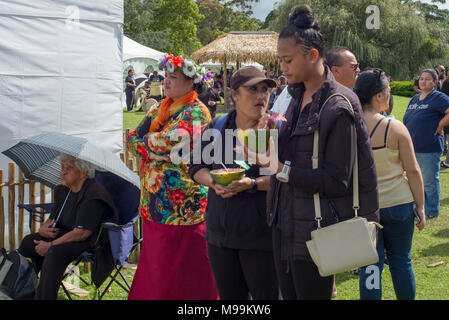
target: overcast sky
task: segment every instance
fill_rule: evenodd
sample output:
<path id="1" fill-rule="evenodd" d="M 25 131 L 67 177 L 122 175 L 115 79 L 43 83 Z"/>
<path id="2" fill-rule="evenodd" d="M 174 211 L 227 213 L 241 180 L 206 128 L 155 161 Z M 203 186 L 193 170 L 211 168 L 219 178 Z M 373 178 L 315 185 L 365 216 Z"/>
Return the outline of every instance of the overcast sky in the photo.
<path id="1" fill-rule="evenodd" d="M 253 7 L 253 13 L 254 11 L 253 17 L 257 18 L 262 21 L 264 21 L 266 17 L 272 9 L 273 9 L 276 2 L 281 2 L 281 0 L 260 0 L 259 3 L 255 4 Z M 439 8 L 449 9 L 449 1 L 447 1 L 446 4 L 438 4 Z M 431 1 L 429 0 L 420 0 L 424 2 L 431 3 Z M 376 0 L 373 0 L 374 4 Z"/>

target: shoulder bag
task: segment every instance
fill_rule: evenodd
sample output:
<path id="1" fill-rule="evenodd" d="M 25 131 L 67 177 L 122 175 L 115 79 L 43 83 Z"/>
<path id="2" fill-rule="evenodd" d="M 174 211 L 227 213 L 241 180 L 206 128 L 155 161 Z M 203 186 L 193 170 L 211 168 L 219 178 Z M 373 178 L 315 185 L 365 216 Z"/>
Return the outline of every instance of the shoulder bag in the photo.
<path id="1" fill-rule="evenodd" d="M 382 228 L 382 226 L 376 222 L 369 222 L 364 218 L 358 216 L 359 204 L 357 138 L 354 142 L 355 158 L 353 169 L 353 202 L 354 218 L 325 227 L 321 228 L 320 223 L 322 219 L 321 214 L 320 201 L 320 197 L 318 192 L 314 194 L 315 219 L 319 228 L 311 232 L 311 240 L 306 242 L 307 247 L 314 263 L 317 265 L 320 275 L 324 277 L 343 272 L 355 269 L 375 263 L 379 260 L 376 248 L 377 232 L 376 226 Z M 317 129 L 314 133 L 312 164 L 313 169 L 318 168 L 319 141 L 319 130 Z M 324 109 L 325 104 L 334 96 L 342 96 L 348 103 L 351 108 L 352 113 L 354 113 L 352 106 L 348 99 L 344 95 L 336 93 L 330 96 L 323 105 L 320 112 Z"/>

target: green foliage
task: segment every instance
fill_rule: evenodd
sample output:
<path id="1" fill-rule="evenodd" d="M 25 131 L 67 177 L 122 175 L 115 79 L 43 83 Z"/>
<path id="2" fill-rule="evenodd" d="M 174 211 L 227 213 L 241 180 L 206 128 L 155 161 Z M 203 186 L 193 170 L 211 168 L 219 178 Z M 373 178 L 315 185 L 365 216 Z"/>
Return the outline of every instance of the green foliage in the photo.
<path id="1" fill-rule="evenodd" d="M 390 82 L 391 93 L 392 95 L 396 95 L 406 97 L 412 97 L 415 95 L 414 86 L 414 82 L 412 81 L 395 81 L 391 83 Z"/>
<path id="2" fill-rule="evenodd" d="M 231 31 L 254 31 L 259 30 L 262 24 L 260 20 L 250 17 L 252 5 L 260 0 L 124 0 L 125 17 L 124 26 L 124 33 L 132 39 L 138 42 L 163 52 L 168 52 L 177 55 L 188 56 L 196 50 L 215 39 L 223 33 Z"/>
<path id="3" fill-rule="evenodd" d="M 219 1 L 225 5 L 223 6 L 230 8 L 235 7 L 237 8 L 243 13 L 247 16 L 251 15 L 253 13 L 252 10 L 253 3 L 256 3 L 260 1 L 258 0 L 221 0 Z"/>
<path id="4" fill-rule="evenodd" d="M 206 18 L 198 24 L 198 30 L 197 32 L 198 38 L 203 45 L 208 44 L 222 34 L 231 31 L 258 31 L 263 23 L 257 19 L 249 17 L 250 13 L 252 12 L 248 11 L 249 2 L 256 2 L 259 0 L 253 1 L 230 1 L 208 0 L 197 0 L 196 2 L 199 8 L 199 12 Z M 235 10 L 234 6 L 243 10 L 241 11 Z"/>
<path id="5" fill-rule="evenodd" d="M 162 4 L 161 0 L 124 0 L 124 34 L 136 41 L 142 44 L 164 52 L 170 45 L 169 34 L 168 30 L 158 31 L 154 30 L 154 25 L 156 17 L 155 14 L 159 11 Z"/>
<path id="6" fill-rule="evenodd" d="M 125 0 L 124 6 L 125 10 L 124 33 L 131 38 L 143 44 L 164 52 L 169 52 L 178 55 L 188 55 L 202 46 L 196 35 L 197 29 L 197 25 L 204 17 L 199 12 L 198 7 L 193 0 Z"/>
<path id="7" fill-rule="evenodd" d="M 449 60 L 449 39 L 446 25 L 438 20 L 429 21 L 423 13 L 417 14 L 415 4 L 406 1 L 394 0 L 357 0 L 284 0 L 275 8 L 268 24 L 269 28 L 278 32 L 287 25 L 289 13 L 293 7 L 302 4 L 307 4 L 312 8 L 321 26 L 321 30 L 326 42 L 326 50 L 335 45 L 345 46 L 355 53 L 362 67 L 380 67 L 395 78 L 408 80 L 418 73 L 423 65 L 429 66 L 431 61 L 436 60 L 444 62 Z M 379 7 L 380 13 L 380 29 L 367 29 L 366 21 L 370 14 L 366 12 L 366 8 L 374 4 Z"/>
<path id="8" fill-rule="evenodd" d="M 168 30 L 169 34 L 170 45 L 167 51 L 177 55 L 188 55 L 201 47 L 201 45 L 196 36 L 197 28 L 197 23 L 204 19 L 204 16 L 199 13 L 198 5 L 192 0 L 161 0 L 161 5 L 159 9 L 156 13 L 156 17 L 154 27 L 157 31 L 161 31 Z"/>

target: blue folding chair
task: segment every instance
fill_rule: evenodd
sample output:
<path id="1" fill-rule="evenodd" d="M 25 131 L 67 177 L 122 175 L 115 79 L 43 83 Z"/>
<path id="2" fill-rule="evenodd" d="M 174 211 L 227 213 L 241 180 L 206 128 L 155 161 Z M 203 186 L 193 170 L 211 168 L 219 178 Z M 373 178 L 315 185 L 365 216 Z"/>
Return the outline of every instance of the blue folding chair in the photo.
<path id="1" fill-rule="evenodd" d="M 106 222 L 102 224 L 97 240 L 98 242 L 102 233 L 107 232 L 114 262 L 114 268 L 111 274 L 109 274 L 109 281 L 105 288 L 97 295 L 100 301 L 108 291 L 109 287 L 115 282 L 124 290 L 129 293 L 130 286 L 122 272 L 122 270 L 128 259 L 137 247 L 142 241 L 141 227 L 140 229 L 139 238 L 134 235 L 134 225 L 139 217 L 138 210 L 140 198 L 140 190 L 132 184 L 125 180 L 109 172 L 101 172 L 97 171 L 95 178 L 109 193 L 114 202 L 119 214 L 119 219 L 118 223 Z M 29 224 L 31 229 L 32 222 L 37 220 L 37 218 L 50 213 L 53 204 L 19 204 L 18 207 L 27 210 L 30 214 Z M 82 262 L 93 262 L 95 257 L 93 252 L 85 251 L 77 258 L 73 264 L 75 266 Z M 71 300 L 70 294 L 63 284 L 60 284 L 62 288 L 69 300 Z M 88 282 L 80 277 L 80 280 L 89 286 Z M 66 273 L 63 278 L 64 279 L 72 273 Z M 119 275 L 124 283 L 118 280 Z"/>

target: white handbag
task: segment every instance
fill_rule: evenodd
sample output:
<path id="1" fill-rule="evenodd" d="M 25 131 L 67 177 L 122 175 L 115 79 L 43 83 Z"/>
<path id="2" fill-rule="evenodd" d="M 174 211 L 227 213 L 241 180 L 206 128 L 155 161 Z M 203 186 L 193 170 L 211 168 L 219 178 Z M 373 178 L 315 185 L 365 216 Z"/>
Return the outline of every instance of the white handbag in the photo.
<path id="1" fill-rule="evenodd" d="M 382 226 L 376 222 L 369 222 L 364 218 L 358 216 L 359 202 L 358 165 L 357 148 L 357 138 L 354 142 L 355 158 L 353 169 L 353 208 L 355 216 L 354 218 L 322 228 L 320 223 L 322 218 L 321 216 L 320 199 L 319 193 L 314 193 L 315 218 L 319 228 L 311 232 L 311 240 L 306 242 L 311 258 L 317 266 L 320 274 L 323 277 L 355 269 L 372 264 L 377 263 L 379 259 L 376 248 L 377 232 L 376 227 L 382 228 Z M 319 129 L 314 132 L 312 164 L 313 169 L 318 168 Z M 332 94 L 326 101 L 321 109 L 322 110 L 329 99 L 337 95 L 341 96 L 346 99 L 353 112 L 352 106 L 348 99 L 342 94 Z"/>

